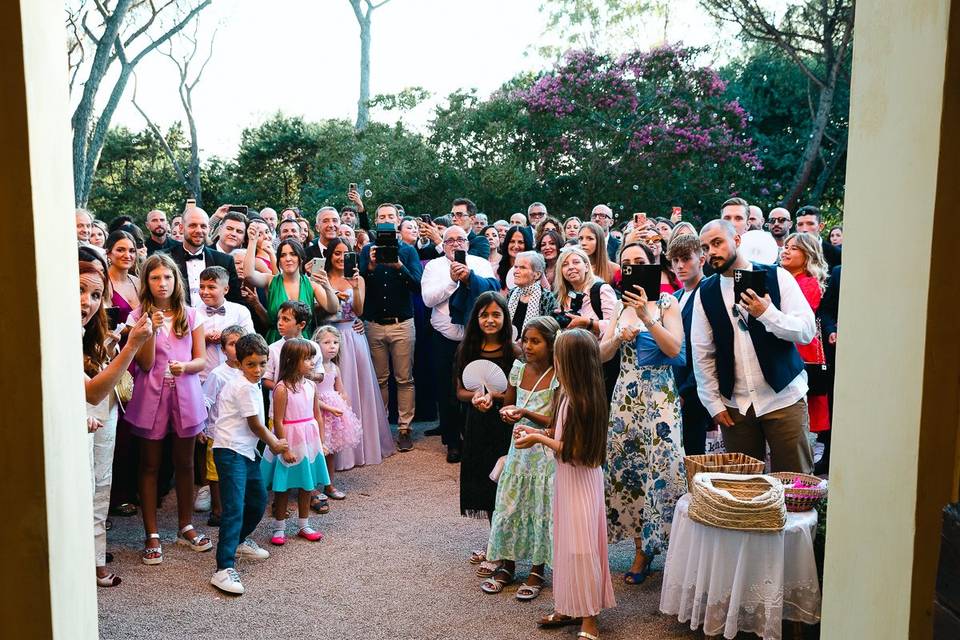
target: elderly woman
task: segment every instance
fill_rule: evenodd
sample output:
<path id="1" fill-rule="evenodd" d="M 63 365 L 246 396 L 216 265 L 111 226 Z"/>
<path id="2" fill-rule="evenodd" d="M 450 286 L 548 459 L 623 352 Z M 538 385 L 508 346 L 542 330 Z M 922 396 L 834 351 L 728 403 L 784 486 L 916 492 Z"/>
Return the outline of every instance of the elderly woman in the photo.
<path id="1" fill-rule="evenodd" d="M 305 303 L 312 310 L 319 308 L 323 311 L 323 315 L 333 315 L 339 311 L 339 300 L 329 281 L 325 271 L 311 271 L 309 278 L 305 273 L 305 255 L 301 243 L 291 238 L 281 241 L 277 250 L 277 263 L 279 270 L 277 275 L 259 272 L 255 269 L 256 251 L 260 238 L 254 231 L 249 237 L 247 251 L 244 257 L 243 273 L 245 281 L 252 286 L 265 288 L 267 292 L 267 310 L 268 318 L 266 339 L 269 344 L 281 339 L 276 326 L 277 316 L 280 306 L 287 300 L 298 300 Z M 304 331 L 305 335 L 312 335 L 313 322 L 309 322 Z"/>
<path id="2" fill-rule="evenodd" d="M 511 319 L 516 331 L 516 336 L 522 335 L 523 328 L 534 318 L 542 316 L 550 316 L 557 306 L 556 299 L 552 292 L 543 286 L 542 280 L 546 266 L 544 257 L 535 251 L 525 251 L 517 254 L 513 271 L 513 277 L 516 286 L 510 292 L 507 301 Z"/>
<path id="3" fill-rule="evenodd" d="M 600 345 L 601 359 L 611 360 L 617 352 L 621 353 L 619 373 L 613 394 L 607 443 L 606 487 L 608 534 L 611 542 L 632 538 L 635 544 L 635 557 L 623 580 L 628 584 L 639 584 L 648 577 L 654 555 L 665 551 L 676 502 L 686 490 L 682 443 L 680 402 L 671 366 L 685 364 L 683 323 L 674 296 L 662 293 L 659 300 L 648 300 L 642 288 L 635 285 L 635 291 L 624 291 L 622 306 L 618 304 L 617 321 L 608 324 Z M 620 252 L 621 266 L 651 264 L 653 256 L 648 244 L 626 244 Z"/>

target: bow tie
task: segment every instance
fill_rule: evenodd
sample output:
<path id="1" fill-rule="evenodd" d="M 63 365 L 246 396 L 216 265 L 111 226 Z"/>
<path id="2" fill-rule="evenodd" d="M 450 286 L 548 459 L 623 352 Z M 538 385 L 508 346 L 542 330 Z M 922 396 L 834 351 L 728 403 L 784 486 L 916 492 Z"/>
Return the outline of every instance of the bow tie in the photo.
<path id="1" fill-rule="evenodd" d="M 225 306 L 216 307 L 206 306 L 205 309 L 208 316 L 218 315 L 225 316 Z"/>
<path id="2" fill-rule="evenodd" d="M 202 251 L 196 254 L 192 254 L 186 253 L 185 256 L 185 261 L 198 260 L 204 260 L 204 252 Z"/>

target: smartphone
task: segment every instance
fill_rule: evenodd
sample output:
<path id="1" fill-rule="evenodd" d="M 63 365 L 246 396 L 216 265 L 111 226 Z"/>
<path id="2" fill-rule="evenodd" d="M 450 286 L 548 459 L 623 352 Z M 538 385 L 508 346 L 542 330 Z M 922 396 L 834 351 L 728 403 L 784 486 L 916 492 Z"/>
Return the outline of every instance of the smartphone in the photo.
<path id="1" fill-rule="evenodd" d="M 316 274 L 320 272 L 325 270 L 325 258 L 319 257 L 314 259 L 311 268 L 311 274 Z"/>
<path id="2" fill-rule="evenodd" d="M 644 291 L 648 301 L 655 301 L 659 299 L 660 291 L 661 265 L 639 264 L 633 265 L 627 264 L 622 266 L 621 287 L 622 292 L 630 291 L 635 293 L 634 285 L 640 286 Z"/>
<path id="3" fill-rule="evenodd" d="M 348 189 L 348 193 L 357 191 L 357 183 L 349 183 Z"/>
<path id="4" fill-rule="evenodd" d="M 382 223 L 377 225 L 375 242 L 377 262 L 381 264 L 390 264 L 399 262 L 399 248 L 397 242 L 397 233 L 396 226 L 391 223 Z"/>
<path id="5" fill-rule="evenodd" d="M 247 216 L 248 213 L 248 206 L 244 205 L 230 205 L 228 209 L 229 212 L 237 212 Z"/>
<path id="6" fill-rule="evenodd" d="M 121 310 L 116 307 L 110 307 L 105 309 L 108 321 L 108 328 L 112 331 L 117 327 L 120 322 L 120 316 Z"/>
<path id="7" fill-rule="evenodd" d="M 192 198 L 186 200 L 186 206 L 187 208 L 196 206 L 196 199 Z"/>
<path id="8" fill-rule="evenodd" d="M 465 250 L 454 250 L 454 262 L 467 266 L 466 257 L 467 254 Z"/>
<path id="9" fill-rule="evenodd" d="M 677 216 L 681 215 L 682 210 L 681 207 L 677 206 L 673 206 L 672 209 L 672 214 L 673 216 Z"/>
<path id="10" fill-rule="evenodd" d="M 647 217 L 645 213 L 641 212 L 637 213 L 634 213 L 633 217 L 634 229 L 642 229 L 646 227 L 647 223 Z"/>
<path id="11" fill-rule="evenodd" d="M 740 270 L 734 270 L 734 299 L 736 303 L 741 303 L 741 296 L 747 289 L 751 289 L 761 298 L 767 294 L 766 281 L 766 271 Z"/>
<path id="12" fill-rule="evenodd" d="M 430 224 L 432 223 L 432 219 L 430 215 L 429 214 L 425 214 L 418 217 L 420 218 L 420 219 L 423 223 Z"/>
<path id="13" fill-rule="evenodd" d="M 344 265 L 343 269 L 345 278 L 351 278 L 358 266 L 357 257 L 357 253 L 353 252 L 348 252 L 343 255 Z"/>
<path id="14" fill-rule="evenodd" d="M 581 310 L 585 296 L 586 295 L 580 292 L 572 292 L 570 295 L 570 312 L 578 315 Z"/>

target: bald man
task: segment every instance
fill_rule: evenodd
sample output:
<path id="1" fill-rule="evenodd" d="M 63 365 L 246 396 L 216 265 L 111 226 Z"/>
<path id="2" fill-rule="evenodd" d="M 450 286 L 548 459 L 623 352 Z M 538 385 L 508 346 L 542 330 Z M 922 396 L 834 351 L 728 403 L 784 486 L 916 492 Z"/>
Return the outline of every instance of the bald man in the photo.
<path id="1" fill-rule="evenodd" d="M 760 207 L 753 205 L 749 205 L 748 226 L 750 230 L 762 230 L 764 223 L 764 215 Z"/>
<path id="2" fill-rule="evenodd" d="M 778 246 L 782 248 L 785 240 L 792 228 L 792 221 L 790 212 L 786 209 L 781 207 L 773 208 L 769 213 L 769 218 L 766 226 L 770 233 L 774 238 Z"/>
<path id="3" fill-rule="evenodd" d="M 606 237 L 606 245 L 608 256 L 612 261 L 616 262 L 617 254 L 619 250 L 621 242 L 619 238 L 610 234 L 610 229 L 613 223 L 613 212 L 611 208 L 605 204 L 598 204 L 591 210 L 591 221 L 601 227 Z"/>
<path id="4" fill-rule="evenodd" d="M 234 260 L 230 255 L 214 250 L 207 245 L 210 223 L 208 214 L 198 206 L 186 210 L 183 215 L 183 241 L 169 249 L 169 255 L 177 265 L 183 278 L 185 293 L 188 304 L 196 308 L 205 306 L 199 296 L 200 274 L 205 268 L 212 266 L 220 266 L 227 270 L 229 277 L 229 286 L 226 299 L 239 304 L 243 302 Z"/>
<path id="5" fill-rule="evenodd" d="M 169 230 L 166 214 L 163 210 L 154 209 L 149 212 L 146 217 L 146 225 L 149 235 L 145 242 L 148 257 L 157 251 L 169 252 L 172 248 L 178 244 L 169 234 Z"/>

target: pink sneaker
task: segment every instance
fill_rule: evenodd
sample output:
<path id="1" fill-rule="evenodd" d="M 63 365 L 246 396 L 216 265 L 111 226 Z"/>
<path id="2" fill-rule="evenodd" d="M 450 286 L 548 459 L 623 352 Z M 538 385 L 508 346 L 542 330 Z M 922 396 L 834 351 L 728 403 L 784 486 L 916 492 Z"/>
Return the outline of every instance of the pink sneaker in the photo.
<path id="1" fill-rule="evenodd" d="M 271 544 L 278 546 L 284 545 L 286 540 L 285 533 L 283 530 L 275 530 L 270 540 Z"/>
<path id="2" fill-rule="evenodd" d="M 312 542 L 318 541 L 322 540 L 324 536 L 321 532 L 314 530 L 311 526 L 307 526 L 300 529 L 297 534 L 300 537 Z"/>

